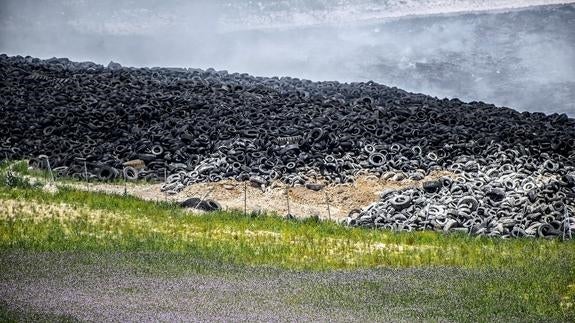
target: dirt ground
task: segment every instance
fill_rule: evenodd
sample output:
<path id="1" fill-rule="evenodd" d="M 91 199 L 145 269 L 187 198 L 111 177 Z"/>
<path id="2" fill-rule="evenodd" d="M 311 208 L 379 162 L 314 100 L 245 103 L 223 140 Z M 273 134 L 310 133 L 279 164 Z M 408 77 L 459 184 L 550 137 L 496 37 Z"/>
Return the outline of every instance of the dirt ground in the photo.
<path id="1" fill-rule="evenodd" d="M 183 201 L 188 198 L 195 197 L 214 200 L 221 204 L 222 208 L 229 210 L 233 209 L 244 210 L 244 194 L 247 211 L 275 212 L 279 215 L 285 215 L 289 213 L 297 217 L 319 216 L 320 218 L 343 219 L 353 210 L 363 208 L 377 201 L 381 192 L 386 189 L 402 189 L 412 187 L 420 187 L 423 182 L 445 176 L 449 176 L 453 174 L 444 171 L 431 174 L 419 181 L 407 179 L 399 180 L 381 178 L 364 175 L 357 178 L 354 183 L 330 185 L 318 191 L 314 191 L 302 186 L 289 187 L 281 183 L 273 183 L 264 189 L 246 183 L 233 180 L 228 180 L 212 183 L 201 183 L 188 186 L 175 195 L 170 195 L 160 191 L 162 184 L 109 184 L 103 183 L 69 184 L 78 189 L 119 194 L 126 193 L 146 200 L 161 201 Z"/>

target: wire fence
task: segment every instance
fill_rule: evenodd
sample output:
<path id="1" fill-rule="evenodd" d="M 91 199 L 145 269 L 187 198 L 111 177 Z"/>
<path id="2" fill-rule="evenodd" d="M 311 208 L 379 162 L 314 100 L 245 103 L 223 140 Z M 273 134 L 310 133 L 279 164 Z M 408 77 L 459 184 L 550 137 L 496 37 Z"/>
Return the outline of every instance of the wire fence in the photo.
<path id="1" fill-rule="evenodd" d="M 323 193 L 324 206 L 321 208 L 321 203 L 317 203 L 313 208 L 317 214 L 295 214 L 292 199 L 292 187 L 287 185 L 279 188 L 283 190 L 284 202 L 279 199 L 274 199 L 272 203 L 276 203 L 267 210 L 255 208 L 265 195 L 265 189 L 261 190 L 261 196 L 254 195 L 259 190 L 252 186 L 249 181 L 245 181 L 236 185 L 234 189 L 240 193 L 240 201 L 235 201 L 233 208 L 237 209 L 245 215 L 252 212 L 277 212 L 288 217 L 306 217 L 316 215 L 319 217 L 330 220 L 337 220 L 333 213 L 332 204 L 328 190 L 324 189 L 317 194 Z M 108 193 L 124 194 L 124 196 L 135 195 L 138 191 L 133 189 L 129 190 L 129 182 L 135 181 L 126 177 L 126 167 L 123 168 L 121 179 L 121 183 L 116 182 L 114 185 L 108 187 L 116 186 L 114 191 L 99 189 L 97 184 L 91 185 L 91 178 L 87 170 L 87 164 L 85 160 L 83 163 L 83 175 L 78 178 L 79 182 L 76 188 L 83 189 L 89 191 L 98 191 Z M 155 201 L 160 203 L 160 198 L 165 202 L 170 202 L 177 203 L 186 198 L 199 198 L 195 204 L 190 206 L 195 209 L 199 209 L 203 202 L 210 200 L 216 188 L 216 185 L 208 185 L 205 189 L 196 187 L 195 192 L 196 196 L 189 196 L 189 194 L 183 194 L 171 195 L 166 190 L 157 195 Z M 564 240 L 572 240 L 575 217 L 575 212 L 566 206 L 563 212 L 562 218 L 558 219 L 561 224 L 559 237 Z M 55 187 L 58 180 L 61 175 L 57 176 L 51 166 L 50 161 L 46 158 L 41 158 L 44 164 L 45 169 L 41 176 L 45 184 Z M 168 180 L 166 170 L 164 173 L 164 181 Z M 8 167 L 9 171 L 13 167 Z M 216 197 L 215 202 L 219 202 Z M 248 206 L 252 207 L 251 211 Z"/>
<path id="2" fill-rule="evenodd" d="M 254 195 L 259 191 L 249 181 L 245 181 L 235 186 L 235 190 L 241 190 L 243 211 L 244 216 L 253 211 L 254 212 L 286 210 L 281 214 L 290 217 L 301 217 L 317 215 L 319 217 L 332 220 L 333 214 L 331 202 L 329 194 L 327 190 L 323 190 L 323 197 L 324 203 L 320 203 L 313 208 L 319 211 L 312 214 L 294 214 L 292 191 L 292 187 L 288 185 L 283 185 L 284 205 L 275 204 L 270 210 L 262 210 L 254 207 L 265 195 L 265 190 L 261 189 L 261 196 Z M 120 194 L 124 196 L 133 195 L 137 195 L 137 190 L 133 189 L 132 185 L 135 181 L 126 176 L 126 171 L 127 167 L 124 167 L 120 176 L 119 175 L 120 182 L 116 181 L 111 185 L 106 185 L 104 188 L 98 184 L 105 184 L 108 182 L 93 181 L 94 175 L 90 176 L 86 159 L 81 161 L 83 176 L 76 177 L 77 183 L 76 188 L 89 191 Z M 74 182 L 68 180 L 64 177 L 58 182 L 61 176 L 54 173 L 48 158 L 40 158 L 43 163 L 43 171 L 40 176 L 32 176 L 42 178 L 44 184 L 56 186 L 56 184 L 69 185 L 74 185 Z M 171 195 L 168 191 L 164 191 L 156 195 L 155 202 L 172 202 L 177 203 L 184 199 L 194 197 L 187 194 L 181 194 Z M 198 200 L 192 208 L 199 209 L 202 202 L 209 201 L 216 187 L 214 184 L 203 189 L 195 189 Z M 164 172 L 164 184 L 167 180 L 167 169 Z M 281 201 L 274 200 L 274 203 L 282 203 Z M 324 204 L 323 208 L 320 204 Z"/>

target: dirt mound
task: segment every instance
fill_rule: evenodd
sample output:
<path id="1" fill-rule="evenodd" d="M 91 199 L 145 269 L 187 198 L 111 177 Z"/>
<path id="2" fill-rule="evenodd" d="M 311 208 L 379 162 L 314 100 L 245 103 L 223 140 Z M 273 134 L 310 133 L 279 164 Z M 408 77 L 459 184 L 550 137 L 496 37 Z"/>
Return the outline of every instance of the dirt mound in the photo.
<path id="1" fill-rule="evenodd" d="M 277 181 L 264 189 L 246 183 L 233 180 L 225 180 L 214 183 L 200 183 L 191 185 L 175 195 L 169 195 L 161 191 L 161 184 L 142 185 L 138 184 L 129 184 L 125 185 L 117 184 L 92 183 L 88 184 L 71 184 L 76 188 L 86 190 L 121 194 L 126 193 L 143 199 L 158 201 L 166 200 L 179 202 L 191 197 L 196 197 L 214 200 L 221 204 L 223 209 L 231 209 L 244 210 L 244 189 L 246 189 L 246 206 L 248 212 L 255 211 L 275 212 L 279 215 L 288 215 L 288 199 L 285 194 L 289 191 L 289 213 L 298 217 L 317 216 L 321 218 L 344 219 L 353 209 L 361 209 L 379 200 L 379 192 L 388 189 L 402 189 L 416 187 L 421 187 L 423 182 L 446 176 L 453 176 L 448 172 L 435 172 L 419 181 L 408 179 L 398 180 L 380 178 L 373 176 L 360 176 L 352 183 L 329 185 L 318 191 L 311 190 L 303 186 L 290 187 Z M 329 197 L 329 214 L 327 203 Z"/>

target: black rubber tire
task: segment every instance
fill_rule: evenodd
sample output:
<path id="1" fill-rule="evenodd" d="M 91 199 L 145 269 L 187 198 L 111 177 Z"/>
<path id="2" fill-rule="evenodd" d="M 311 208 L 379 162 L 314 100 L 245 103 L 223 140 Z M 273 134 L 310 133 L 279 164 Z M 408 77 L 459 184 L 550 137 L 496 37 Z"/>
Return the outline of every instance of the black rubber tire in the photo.
<path id="1" fill-rule="evenodd" d="M 96 173 L 96 175 L 99 180 L 106 181 L 112 180 L 116 178 L 118 174 L 117 170 L 111 167 L 107 166 L 103 166 L 99 167 Z"/>
<path id="2" fill-rule="evenodd" d="M 137 169 L 131 166 L 126 166 L 128 167 L 124 167 L 122 172 L 123 174 L 124 179 L 131 181 L 133 181 L 138 180 L 139 174 L 139 173 Z"/>

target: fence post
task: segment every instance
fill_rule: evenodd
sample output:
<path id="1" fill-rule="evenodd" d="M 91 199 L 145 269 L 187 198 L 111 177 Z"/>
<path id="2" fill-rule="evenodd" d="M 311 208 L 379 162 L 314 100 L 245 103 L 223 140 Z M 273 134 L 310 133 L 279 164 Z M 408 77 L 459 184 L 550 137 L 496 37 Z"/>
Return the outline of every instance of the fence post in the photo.
<path id="1" fill-rule="evenodd" d="M 48 169 L 52 182 L 53 184 L 55 181 L 55 179 L 52 171 L 51 168 L 48 156 L 44 155 L 41 155 L 40 158 L 44 158 L 46 161 Z"/>
<path id="2" fill-rule="evenodd" d="M 328 219 L 331 220 L 331 214 L 329 201 L 329 197 L 327 191 L 328 190 L 324 190 L 325 195 L 326 199 L 327 210 L 328 212 Z"/>
<path id="3" fill-rule="evenodd" d="M 572 239 L 572 234 L 570 225 L 570 221 L 568 216 L 567 207 L 566 207 L 564 211 L 563 231 L 563 240 L 566 240 L 566 238 L 571 239 Z"/>
<path id="4" fill-rule="evenodd" d="M 198 207 L 204 200 L 215 188 L 216 187 L 212 187 L 200 200 L 196 205 L 195 208 L 196 210 Z"/>
<path id="5" fill-rule="evenodd" d="M 164 185 L 166 185 L 167 181 L 167 170 L 168 169 L 164 168 Z M 165 202 L 167 202 L 167 194 L 169 194 L 165 191 L 164 190 Z M 199 203 L 198 204 L 199 206 Z"/>
<path id="6" fill-rule="evenodd" d="M 126 175 L 125 168 L 124 166 L 122 170 L 122 174 L 124 181 L 124 196 L 127 196 L 127 180 Z"/>
<path id="7" fill-rule="evenodd" d="M 244 216 L 248 215 L 247 214 L 247 183 L 248 182 L 244 181 Z"/>
<path id="8" fill-rule="evenodd" d="M 85 160 L 84 163 L 84 169 L 86 184 L 86 190 L 88 190 L 89 178 L 88 179 L 87 165 Z"/>
<path id="9" fill-rule="evenodd" d="M 49 159 L 47 159 L 47 163 L 50 174 L 52 181 L 53 185 L 55 181 L 55 179 L 54 175 L 51 169 L 51 165 L 50 164 Z"/>
<path id="10" fill-rule="evenodd" d="M 285 189 L 286 198 L 287 204 L 288 216 L 292 215 L 291 214 L 289 199 L 289 187 L 286 186 Z"/>

